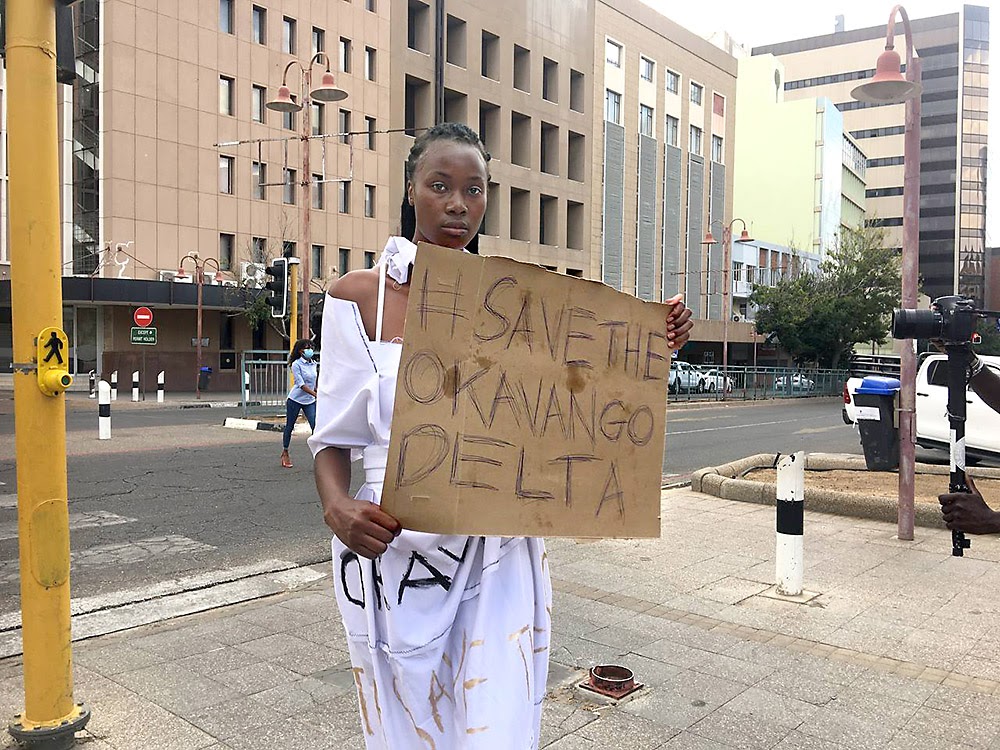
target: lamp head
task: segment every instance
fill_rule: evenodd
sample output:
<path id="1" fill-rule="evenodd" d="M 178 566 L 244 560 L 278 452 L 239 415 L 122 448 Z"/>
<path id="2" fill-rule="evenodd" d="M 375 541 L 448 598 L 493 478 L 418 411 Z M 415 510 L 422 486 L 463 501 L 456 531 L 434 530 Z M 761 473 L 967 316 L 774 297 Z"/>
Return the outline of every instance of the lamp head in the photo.
<path id="1" fill-rule="evenodd" d="M 740 237 L 735 241 L 737 242 L 744 243 L 753 242 L 753 238 L 749 234 L 745 227 L 741 233 Z"/>
<path id="2" fill-rule="evenodd" d="M 266 107 L 272 110 L 282 112 L 299 112 L 302 108 L 301 104 L 296 103 L 292 97 L 289 87 L 286 85 L 279 86 L 277 97 L 273 100 L 267 102 Z"/>
<path id="3" fill-rule="evenodd" d="M 878 57 L 875 76 L 869 81 L 854 88 L 851 93 L 852 98 L 859 101 L 876 104 L 885 104 L 900 103 L 920 94 L 921 87 L 918 83 L 908 80 L 902 75 L 900 57 L 893 48 L 888 48 Z"/>
<path id="4" fill-rule="evenodd" d="M 322 74 L 320 85 L 311 91 L 310 95 L 313 100 L 325 102 L 331 102 L 342 101 L 348 97 L 348 93 L 335 85 L 335 79 L 333 73 L 328 70 Z"/>
<path id="5" fill-rule="evenodd" d="M 704 240 L 699 244 L 706 245 L 713 245 L 717 243 L 710 229 L 706 234 Z"/>

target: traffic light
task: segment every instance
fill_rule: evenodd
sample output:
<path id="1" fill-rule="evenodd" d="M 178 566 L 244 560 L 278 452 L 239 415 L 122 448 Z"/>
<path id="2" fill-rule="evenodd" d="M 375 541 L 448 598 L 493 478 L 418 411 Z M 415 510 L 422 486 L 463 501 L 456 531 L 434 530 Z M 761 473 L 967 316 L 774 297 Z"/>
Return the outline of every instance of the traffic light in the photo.
<path id="1" fill-rule="evenodd" d="M 264 286 L 269 292 L 265 302 L 272 308 L 271 316 L 275 318 L 285 318 L 287 314 L 288 299 L 288 258 L 281 257 L 273 259 L 264 272 L 271 277 Z"/>

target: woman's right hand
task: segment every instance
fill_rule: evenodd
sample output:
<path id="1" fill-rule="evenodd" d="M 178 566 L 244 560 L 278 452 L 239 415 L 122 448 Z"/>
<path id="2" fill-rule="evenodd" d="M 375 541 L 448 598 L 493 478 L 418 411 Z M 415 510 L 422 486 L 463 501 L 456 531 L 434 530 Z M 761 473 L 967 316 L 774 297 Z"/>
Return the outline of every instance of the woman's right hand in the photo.
<path id="1" fill-rule="evenodd" d="M 323 505 L 324 521 L 342 543 L 358 555 L 369 559 L 373 559 L 385 552 L 388 546 L 402 530 L 400 523 L 374 503 L 355 499 L 347 496 L 324 500 Z"/>

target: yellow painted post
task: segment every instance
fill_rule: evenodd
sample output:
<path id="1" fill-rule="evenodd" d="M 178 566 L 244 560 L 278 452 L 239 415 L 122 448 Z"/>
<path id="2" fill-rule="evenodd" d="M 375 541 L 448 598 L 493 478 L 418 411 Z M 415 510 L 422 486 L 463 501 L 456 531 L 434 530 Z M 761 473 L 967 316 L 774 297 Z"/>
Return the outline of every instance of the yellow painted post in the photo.
<path id="1" fill-rule="evenodd" d="M 51 750 L 73 747 L 74 733 L 84 727 L 91 714 L 73 698 L 69 574 L 69 542 L 64 389 L 72 382 L 68 372 L 69 349 L 62 326 L 60 203 L 57 134 L 55 40 L 55 8 L 53 0 L 6 0 L 6 60 L 7 67 L 10 252 L 11 259 L 16 447 L 25 710 L 12 721 L 8 731 L 18 740 L 33 747 Z"/>

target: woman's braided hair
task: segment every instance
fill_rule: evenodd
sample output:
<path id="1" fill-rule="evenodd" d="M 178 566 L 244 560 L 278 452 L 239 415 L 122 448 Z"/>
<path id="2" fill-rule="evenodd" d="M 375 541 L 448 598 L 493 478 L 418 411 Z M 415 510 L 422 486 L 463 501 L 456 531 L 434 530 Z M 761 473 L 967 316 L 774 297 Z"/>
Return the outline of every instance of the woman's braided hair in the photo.
<path id="1" fill-rule="evenodd" d="M 472 146 L 479 151 L 488 169 L 491 157 L 477 133 L 464 124 L 448 122 L 436 125 L 424 131 L 414 142 L 406 160 L 404 174 L 404 191 L 401 208 L 400 225 L 400 234 L 408 239 L 414 235 L 416 227 L 416 218 L 414 208 L 409 202 L 406 189 L 414 174 L 428 146 L 435 141 L 447 140 Z M 466 249 L 474 253 L 478 253 L 478 232 Z"/>

